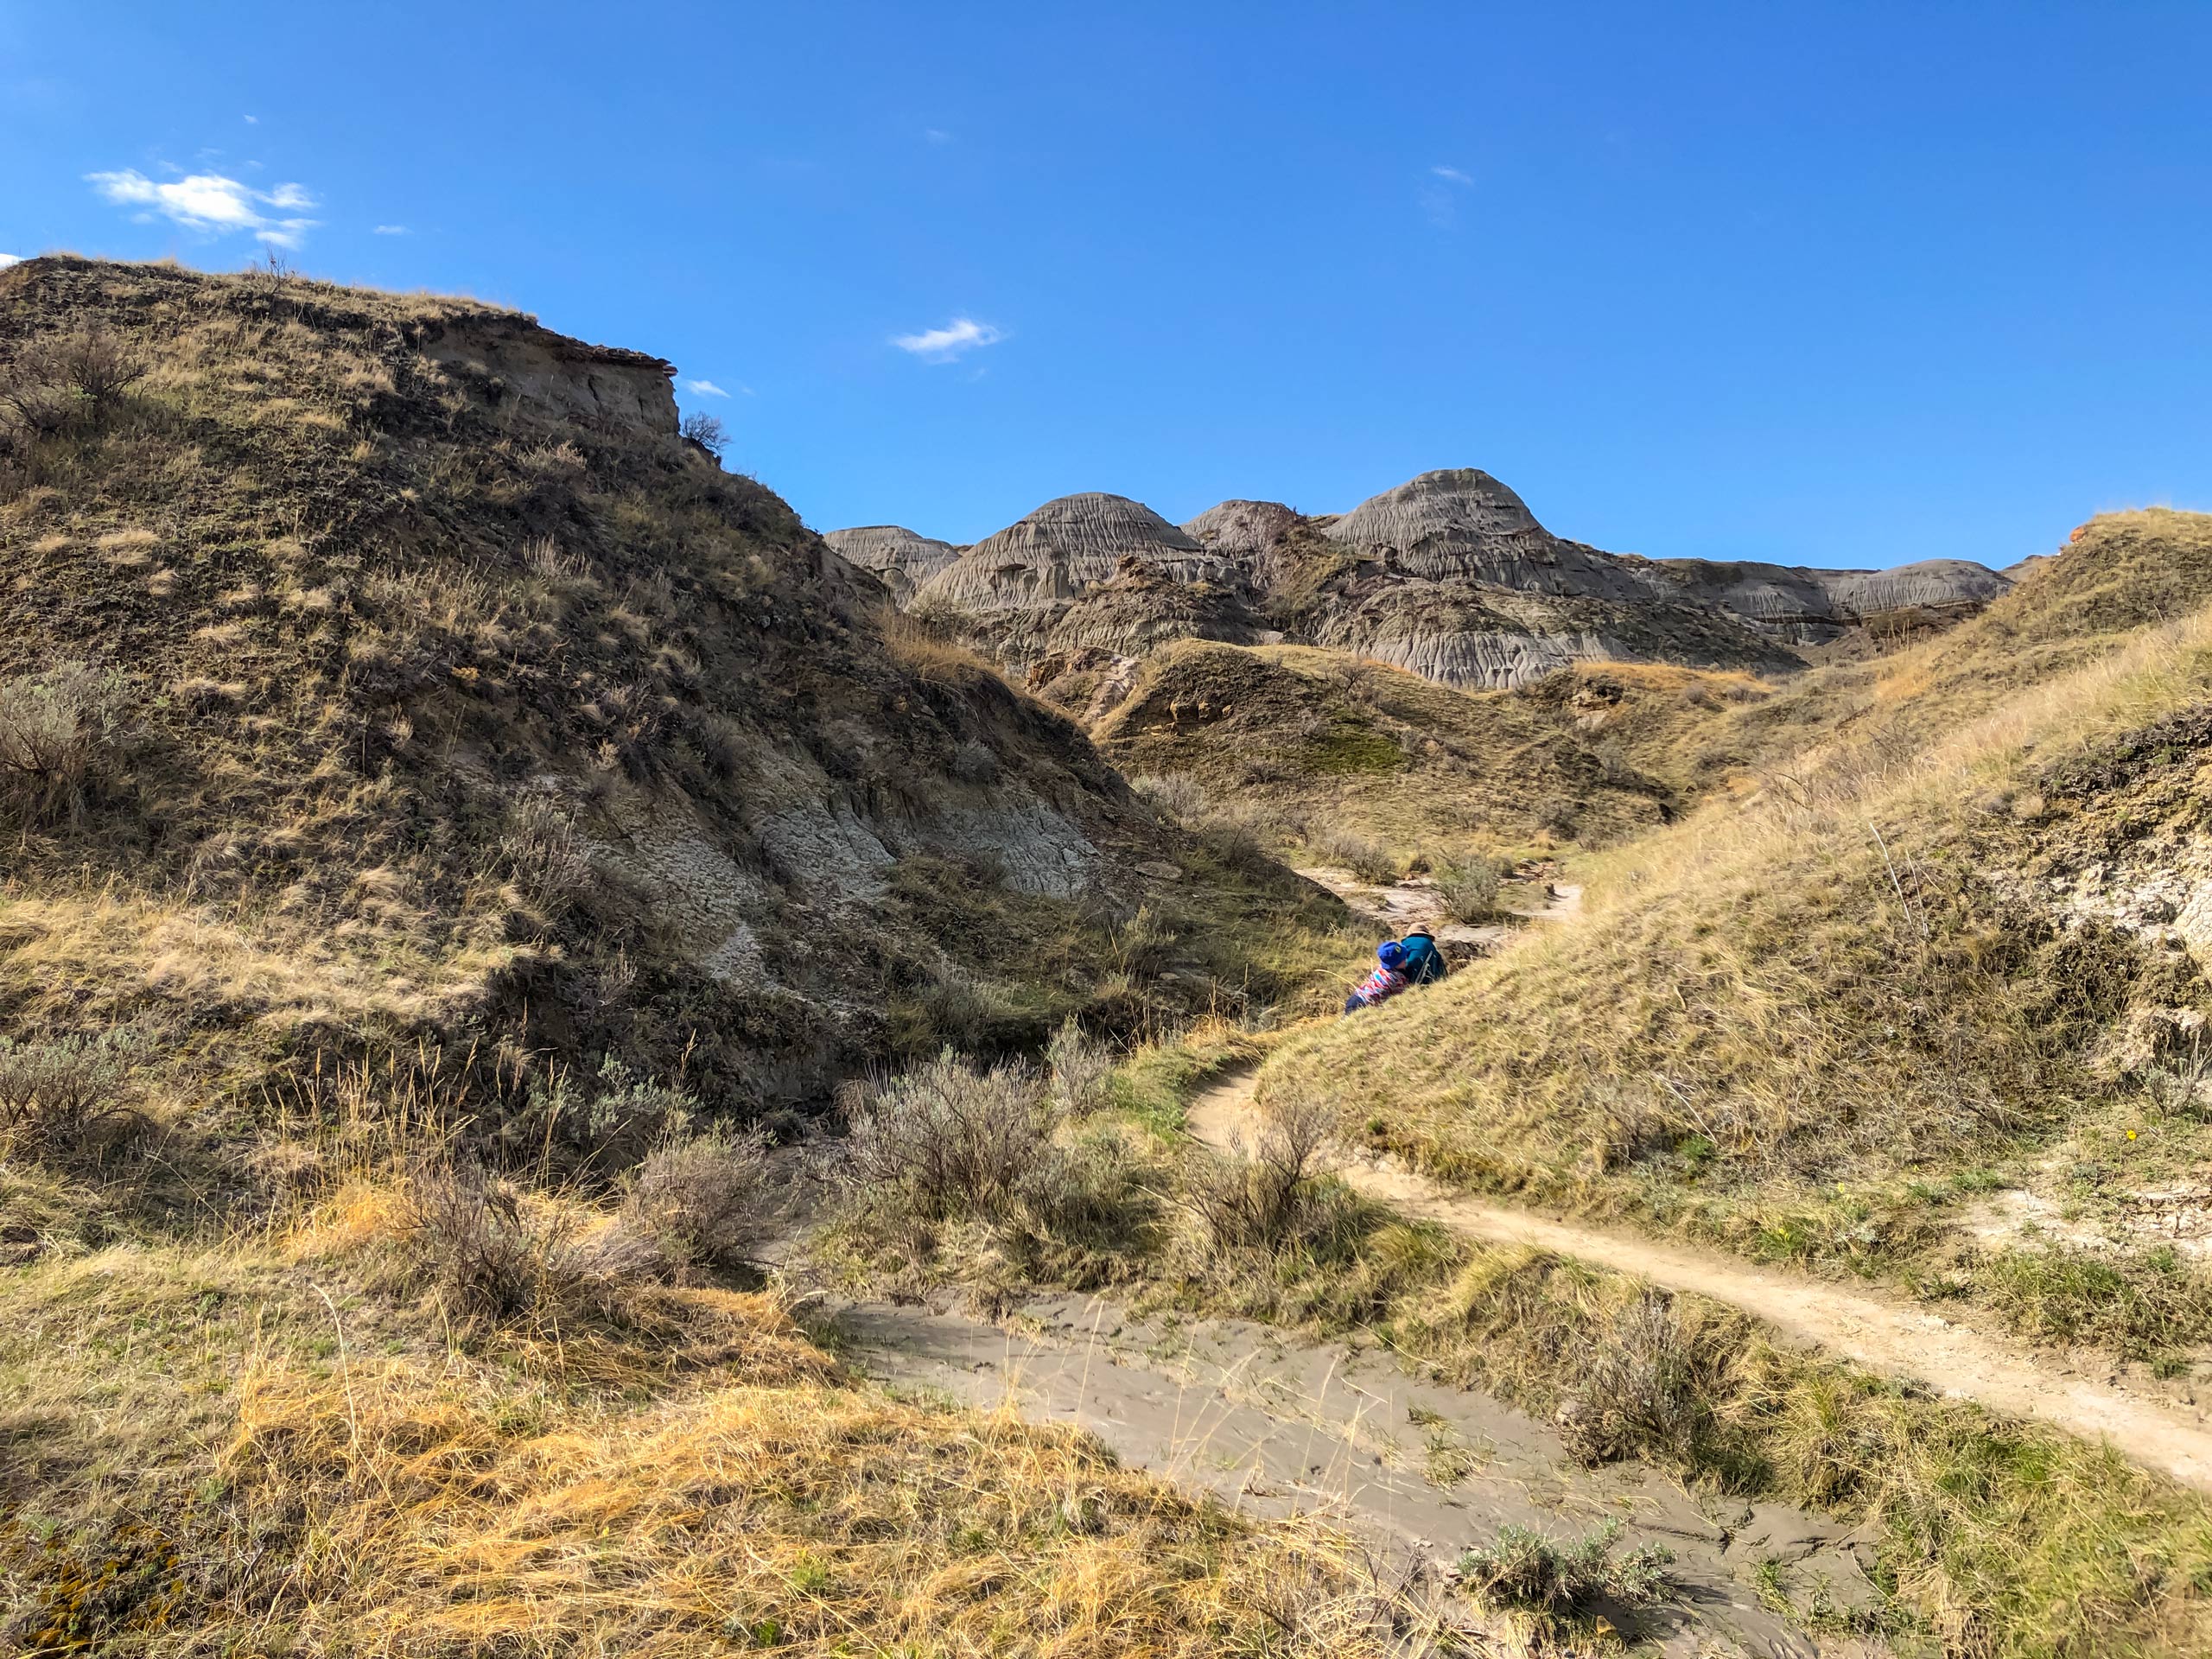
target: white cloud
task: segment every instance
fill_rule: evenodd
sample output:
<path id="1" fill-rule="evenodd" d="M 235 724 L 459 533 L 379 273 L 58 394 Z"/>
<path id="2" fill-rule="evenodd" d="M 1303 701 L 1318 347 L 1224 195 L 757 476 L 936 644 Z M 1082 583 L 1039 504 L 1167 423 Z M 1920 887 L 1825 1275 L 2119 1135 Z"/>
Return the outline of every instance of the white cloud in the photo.
<path id="1" fill-rule="evenodd" d="M 960 316 L 944 327 L 914 334 L 894 337 L 892 343 L 902 350 L 932 362 L 950 362 L 970 349 L 995 344 L 1005 337 L 997 327 Z"/>
<path id="2" fill-rule="evenodd" d="M 166 182 L 153 181 L 135 170 L 88 174 L 87 180 L 108 201 L 148 208 L 147 219 L 157 214 L 186 228 L 214 235 L 247 230 L 259 241 L 278 247 L 298 248 L 305 232 L 319 221 L 302 217 L 273 218 L 261 210 L 267 207 L 281 213 L 314 207 L 314 200 L 303 188 L 295 183 L 280 184 L 265 194 L 219 174 L 200 174 Z"/>
<path id="3" fill-rule="evenodd" d="M 1455 168 L 1444 165 L 1437 165 L 1429 169 L 1434 176 L 1461 185 L 1472 187 L 1474 181 L 1470 175 Z"/>
<path id="4" fill-rule="evenodd" d="M 22 262 L 22 257 L 10 254 L 0 254 L 0 269 Z"/>
<path id="5" fill-rule="evenodd" d="M 248 114 L 243 117 L 245 123 L 249 124 L 258 124 L 258 118 L 253 115 Z"/>
<path id="6" fill-rule="evenodd" d="M 372 233 L 381 236 L 401 236 L 410 234 L 410 228 L 404 225 L 378 225 L 373 227 Z"/>
<path id="7" fill-rule="evenodd" d="M 730 395 L 727 391 L 708 379 L 689 379 L 683 383 L 687 389 L 697 394 L 711 397 L 726 398 Z"/>
<path id="8" fill-rule="evenodd" d="M 949 131 L 931 127 L 924 129 L 924 136 L 926 141 L 932 144 L 941 145 L 954 143 L 954 136 Z"/>

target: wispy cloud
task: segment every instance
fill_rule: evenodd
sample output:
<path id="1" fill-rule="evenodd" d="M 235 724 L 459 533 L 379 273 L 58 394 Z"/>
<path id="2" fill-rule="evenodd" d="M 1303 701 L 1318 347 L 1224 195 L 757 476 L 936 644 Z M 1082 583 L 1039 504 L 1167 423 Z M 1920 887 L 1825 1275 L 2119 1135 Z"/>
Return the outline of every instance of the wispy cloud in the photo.
<path id="1" fill-rule="evenodd" d="M 375 226 L 372 229 L 372 234 L 382 236 L 402 236 L 410 234 L 410 227 L 404 225 L 391 224 Z"/>
<path id="2" fill-rule="evenodd" d="M 251 114 L 247 114 L 243 117 L 244 121 L 248 124 L 258 124 L 258 117 Z"/>
<path id="3" fill-rule="evenodd" d="M 944 327 L 917 334 L 894 337 L 892 343 L 902 350 L 931 362 L 950 362 L 970 349 L 995 344 L 1005 337 L 998 327 L 961 316 Z"/>
<path id="4" fill-rule="evenodd" d="M 1474 187 L 1474 179 L 1462 169 L 1438 163 L 1429 169 L 1430 177 L 1441 182 L 1424 184 L 1418 194 L 1419 204 L 1430 226 L 1440 230 L 1452 229 L 1458 223 L 1459 194 Z"/>
<path id="5" fill-rule="evenodd" d="M 924 129 L 924 137 L 928 143 L 938 145 L 947 144 L 954 142 L 954 135 L 944 130 L 931 127 Z"/>
<path id="6" fill-rule="evenodd" d="M 711 397 L 727 398 L 730 393 L 710 380 L 698 378 L 687 380 L 683 383 L 687 389 L 696 394 Z"/>
<path id="7" fill-rule="evenodd" d="M 213 235 L 248 231 L 259 241 L 278 247 L 298 248 L 305 232 L 319 222 L 302 216 L 274 217 L 264 209 L 290 215 L 316 204 L 302 185 L 285 183 L 263 193 L 222 175 L 200 174 L 163 183 L 150 180 L 135 170 L 89 174 L 86 180 L 110 202 L 143 208 L 146 219 L 158 214 L 188 229 Z"/>

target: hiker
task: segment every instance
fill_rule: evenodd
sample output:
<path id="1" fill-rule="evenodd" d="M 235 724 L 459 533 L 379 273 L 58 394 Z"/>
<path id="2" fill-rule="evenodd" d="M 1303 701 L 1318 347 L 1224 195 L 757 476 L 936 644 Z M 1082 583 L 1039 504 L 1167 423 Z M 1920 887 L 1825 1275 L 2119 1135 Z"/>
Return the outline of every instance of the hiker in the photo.
<path id="1" fill-rule="evenodd" d="M 1448 964 L 1432 932 L 1425 924 L 1419 924 L 1410 930 L 1401 942 L 1403 956 L 1402 970 L 1409 986 L 1421 986 L 1440 982 L 1447 976 Z"/>
<path id="2" fill-rule="evenodd" d="M 1405 989 L 1408 982 L 1402 970 L 1405 950 L 1396 940 L 1382 943 L 1377 950 L 1378 967 L 1366 976 L 1346 1000 L 1343 1011 L 1347 1015 L 1357 1009 L 1372 1006 Z"/>

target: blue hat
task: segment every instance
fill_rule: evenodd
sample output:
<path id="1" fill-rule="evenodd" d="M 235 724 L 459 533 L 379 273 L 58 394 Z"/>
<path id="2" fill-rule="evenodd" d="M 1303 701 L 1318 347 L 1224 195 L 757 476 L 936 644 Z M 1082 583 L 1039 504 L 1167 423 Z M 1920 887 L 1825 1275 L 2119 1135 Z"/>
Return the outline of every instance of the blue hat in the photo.
<path id="1" fill-rule="evenodd" d="M 1377 954 L 1379 961 L 1384 968 L 1394 970 L 1401 966 L 1404 959 L 1404 950 L 1401 944 L 1395 940 L 1383 942 L 1378 948 Z"/>

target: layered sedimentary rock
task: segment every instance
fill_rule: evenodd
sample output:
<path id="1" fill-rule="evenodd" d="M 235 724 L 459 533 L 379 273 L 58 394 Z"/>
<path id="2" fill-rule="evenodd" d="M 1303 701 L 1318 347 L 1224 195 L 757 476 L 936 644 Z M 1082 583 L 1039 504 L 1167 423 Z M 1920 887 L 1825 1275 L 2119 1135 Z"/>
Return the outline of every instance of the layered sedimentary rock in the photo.
<path id="1" fill-rule="evenodd" d="M 876 525 L 832 531 L 823 537 L 830 548 L 849 563 L 873 574 L 887 586 L 895 601 L 903 606 L 920 585 L 957 560 L 962 550 L 950 543 L 926 537 L 900 525 Z"/>
<path id="2" fill-rule="evenodd" d="M 901 601 L 959 621 L 982 643 L 1017 663 L 1094 650 L 1134 658 L 1173 639 L 1199 638 L 1239 644 L 1286 639 L 1370 654 L 1452 686 L 1518 685 L 1573 661 L 1614 658 L 1779 672 L 1804 664 L 1790 645 L 1820 645 L 1892 618 L 1922 627 L 1968 615 L 2010 587 L 2008 577 L 1961 560 L 1933 560 L 1887 570 L 1819 571 L 1768 563 L 1621 556 L 1552 534 L 1514 491 L 1485 472 L 1465 467 L 1429 472 L 1368 499 L 1341 517 L 1302 515 L 1281 502 L 1227 499 L 1177 528 L 1138 502 L 1093 493 L 1060 498 L 963 552 L 885 526 L 831 533 L 838 551 L 885 576 Z"/>
<path id="3" fill-rule="evenodd" d="M 1118 575 L 1126 559 L 1180 583 L 1236 581 L 1238 575 L 1234 561 L 1211 552 L 1147 507 L 1122 496 L 1093 493 L 1063 497 L 1046 503 L 1013 525 L 973 546 L 916 589 L 915 604 L 971 617 L 1006 610 L 1033 611 L 1063 606 Z"/>

